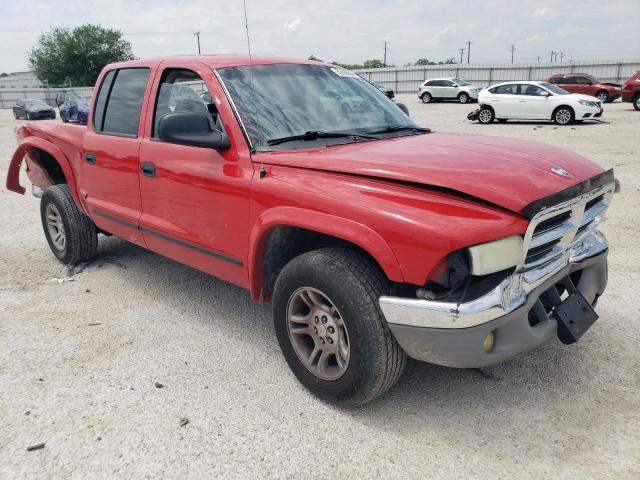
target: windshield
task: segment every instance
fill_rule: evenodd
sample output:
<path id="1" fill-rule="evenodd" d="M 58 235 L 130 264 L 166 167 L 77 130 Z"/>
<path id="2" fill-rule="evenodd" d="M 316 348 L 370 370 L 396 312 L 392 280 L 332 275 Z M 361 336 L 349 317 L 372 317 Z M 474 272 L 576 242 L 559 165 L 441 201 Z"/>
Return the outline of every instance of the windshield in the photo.
<path id="1" fill-rule="evenodd" d="M 602 84 L 603 82 L 602 80 L 597 77 L 591 75 L 587 77 L 594 83 L 597 84 Z"/>
<path id="2" fill-rule="evenodd" d="M 44 101 L 40 100 L 27 100 L 26 99 L 25 104 L 27 107 L 38 106 L 47 106 L 47 105 Z"/>
<path id="3" fill-rule="evenodd" d="M 569 92 L 561 88 L 556 85 L 545 82 L 541 82 L 540 85 L 552 93 L 556 95 L 565 95 L 569 94 Z"/>
<path id="4" fill-rule="evenodd" d="M 451 80 L 460 86 L 467 86 L 471 85 L 471 83 L 461 79 L 460 79 L 455 78 Z"/>
<path id="5" fill-rule="evenodd" d="M 254 148 L 270 150 L 267 143 L 287 137 L 303 135 L 307 132 L 334 132 L 361 134 L 398 126 L 418 127 L 398 107 L 376 88 L 350 71 L 321 65 L 295 64 L 273 64 L 223 68 L 218 71 L 240 115 Z M 356 138 L 342 137 L 328 140 L 334 143 L 356 142 Z M 327 142 L 327 136 L 304 137 Z"/>

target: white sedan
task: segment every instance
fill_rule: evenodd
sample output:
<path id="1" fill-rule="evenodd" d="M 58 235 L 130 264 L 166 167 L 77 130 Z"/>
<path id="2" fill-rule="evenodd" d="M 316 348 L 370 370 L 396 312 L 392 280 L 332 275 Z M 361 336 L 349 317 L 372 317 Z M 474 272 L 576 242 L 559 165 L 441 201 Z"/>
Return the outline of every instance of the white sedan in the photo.
<path id="1" fill-rule="evenodd" d="M 523 81 L 501 83 L 481 91 L 478 100 L 480 107 L 475 116 L 480 123 L 488 124 L 496 120 L 503 122 L 509 119 L 526 120 L 551 120 L 560 125 L 566 125 L 578 121 L 597 118 L 602 115 L 603 110 L 601 101 L 590 96 L 578 94 L 572 94 L 555 85 L 545 82 Z"/>

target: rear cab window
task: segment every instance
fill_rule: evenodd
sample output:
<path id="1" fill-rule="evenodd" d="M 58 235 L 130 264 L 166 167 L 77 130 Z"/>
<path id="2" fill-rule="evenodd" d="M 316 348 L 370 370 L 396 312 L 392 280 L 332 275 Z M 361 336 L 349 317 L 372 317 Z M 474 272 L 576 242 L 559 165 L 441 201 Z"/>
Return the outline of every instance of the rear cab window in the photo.
<path id="1" fill-rule="evenodd" d="M 142 105 L 150 72 L 149 68 L 126 68 L 109 71 L 104 77 L 96 101 L 93 117 L 93 127 L 95 132 L 108 135 L 121 136 L 134 138 L 138 136 L 138 128 Z"/>

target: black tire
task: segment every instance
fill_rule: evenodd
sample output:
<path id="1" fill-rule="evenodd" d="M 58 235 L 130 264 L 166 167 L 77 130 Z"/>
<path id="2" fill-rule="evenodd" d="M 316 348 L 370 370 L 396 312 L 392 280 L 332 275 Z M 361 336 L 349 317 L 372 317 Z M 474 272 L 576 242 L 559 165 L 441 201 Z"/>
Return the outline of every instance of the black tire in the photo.
<path id="1" fill-rule="evenodd" d="M 487 124 L 492 123 L 495 118 L 495 114 L 492 108 L 487 106 L 482 106 L 478 112 L 478 121 L 483 124 Z"/>
<path id="2" fill-rule="evenodd" d="M 603 103 L 608 103 L 610 100 L 610 98 L 607 91 L 603 90 L 602 91 L 598 91 L 595 96 Z"/>
<path id="3" fill-rule="evenodd" d="M 633 104 L 634 108 L 636 111 L 640 111 L 640 94 L 637 94 L 633 100 Z"/>
<path id="4" fill-rule="evenodd" d="M 404 103 L 398 103 L 400 102 L 396 103 L 396 104 L 400 110 L 402 110 L 407 116 L 411 116 L 410 115 L 408 108 Z"/>
<path id="5" fill-rule="evenodd" d="M 27 112 L 26 111 L 25 118 L 27 120 L 31 120 L 31 115 Z"/>
<path id="6" fill-rule="evenodd" d="M 67 117 L 66 116 L 62 111 L 60 114 L 60 117 L 63 123 L 67 123 L 68 121 Z"/>
<path id="7" fill-rule="evenodd" d="M 424 92 L 420 97 L 423 103 L 428 104 L 426 103 L 431 103 L 433 99 L 432 95 L 428 92 Z"/>
<path id="8" fill-rule="evenodd" d="M 56 114 L 54 110 L 51 117 L 51 119 L 55 119 L 56 118 Z"/>
<path id="9" fill-rule="evenodd" d="M 575 122 L 575 114 L 572 108 L 567 106 L 558 106 L 554 111 L 552 115 L 552 119 L 555 124 L 560 125 L 569 125 Z"/>
<path id="10" fill-rule="evenodd" d="M 53 253 L 60 262 L 69 265 L 93 260 L 97 251 L 97 233 L 95 225 L 92 220 L 79 210 L 71 194 L 67 184 L 59 184 L 48 187 L 43 194 L 40 208 L 42 224 L 47 241 Z M 51 236 L 51 232 L 47 225 L 47 207 L 50 204 L 54 205 L 58 212 L 64 229 L 66 244 L 63 249 L 57 248 Z"/>
<path id="11" fill-rule="evenodd" d="M 302 254 L 288 263 L 280 273 L 275 284 L 273 299 L 273 312 L 275 331 L 283 354 L 289 366 L 300 382 L 313 393 L 324 399 L 343 406 L 361 405 L 381 395 L 393 386 L 400 378 L 406 362 L 406 355 L 396 341 L 389 329 L 379 305 L 379 297 L 389 289 L 389 282 L 381 271 L 359 253 L 341 248 L 324 248 Z M 350 355 L 349 362 L 342 376 L 334 380 L 324 380 L 310 371 L 301 361 L 295 351 L 289 336 L 287 312 L 290 300 L 301 287 L 311 287 L 330 297 L 343 319 L 348 332 Z"/>
<path id="12" fill-rule="evenodd" d="M 19 117 L 15 110 L 12 110 L 14 118 L 15 119 L 19 119 Z"/>
<path id="13" fill-rule="evenodd" d="M 459 103 L 464 104 L 468 103 L 470 100 L 470 99 L 469 95 L 465 92 L 461 92 L 458 96 L 458 101 Z"/>

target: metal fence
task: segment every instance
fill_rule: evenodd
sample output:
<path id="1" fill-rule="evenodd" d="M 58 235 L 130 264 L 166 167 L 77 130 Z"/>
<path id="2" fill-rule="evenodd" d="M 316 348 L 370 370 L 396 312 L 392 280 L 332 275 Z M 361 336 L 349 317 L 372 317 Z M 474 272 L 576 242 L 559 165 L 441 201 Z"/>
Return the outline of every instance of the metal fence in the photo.
<path id="1" fill-rule="evenodd" d="M 76 87 L 72 88 L 42 88 L 20 89 L 0 89 L 0 109 L 6 109 L 11 108 L 18 100 L 29 99 L 36 99 L 43 100 L 51 106 L 56 106 L 56 97 L 59 92 L 72 92 L 80 96 L 89 97 L 92 95 L 93 87 Z"/>
<path id="2" fill-rule="evenodd" d="M 448 77 L 462 78 L 468 81 L 485 86 L 505 81 L 524 80 L 544 80 L 554 74 L 567 73 L 588 73 L 606 82 L 623 83 L 636 71 L 640 69 L 640 59 L 623 60 L 589 61 L 557 63 L 487 64 L 459 64 L 386 68 L 353 70 L 368 81 L 377 83 L 401 93 L 416 92 L 423 81 L 431 78 Z"/>

